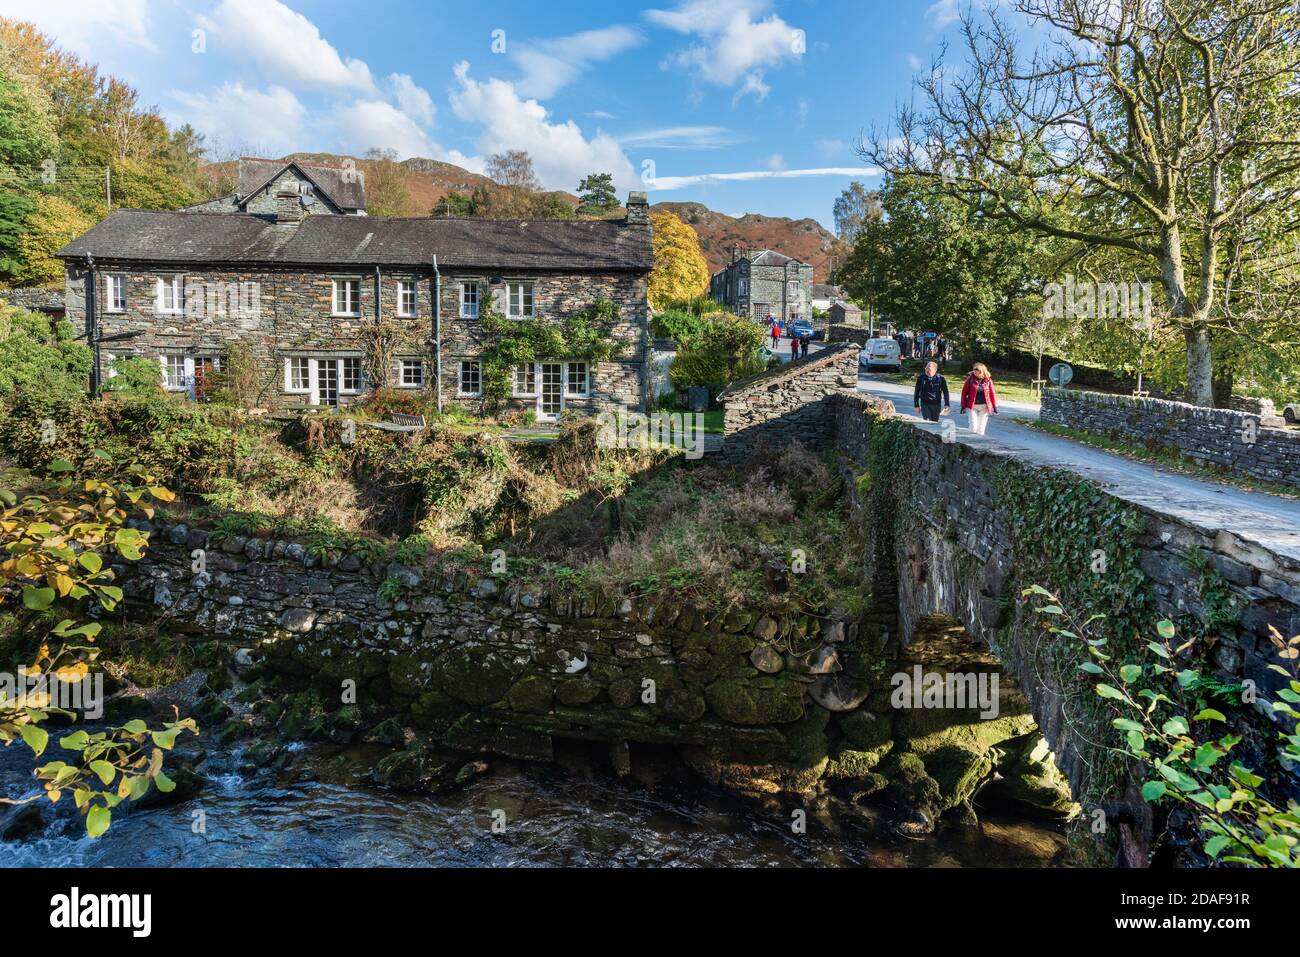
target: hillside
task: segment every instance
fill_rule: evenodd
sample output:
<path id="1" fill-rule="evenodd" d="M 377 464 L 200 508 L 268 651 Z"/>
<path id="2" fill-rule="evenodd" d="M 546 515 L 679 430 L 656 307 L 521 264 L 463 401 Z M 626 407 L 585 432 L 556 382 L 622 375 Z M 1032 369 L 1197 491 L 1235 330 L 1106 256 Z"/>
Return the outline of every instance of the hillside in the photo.
<path id="1" fill-rule="evenodd" d="M 770 248 L 814 266 L 814 278 L 818 283 L 827 281 L 831 255 L 843 256 L 844 252 L 836 252 L 838 239 L 815 220 L 749 214 L 736 218 L 712 210 L 700 203 L 663 202 L 654 205 L 653 209 L 673 212 L 694 228 L 699 236 L 711 273 L 719 270 L 730 260 L 732 247 L 751 248 Z"/>
<path id="2" fill-rule="evenodd" d="M 711 210 L 699 202 L 662 202 L 654 205 L 653 209 L 673 212 L 694 228 L 699 236 L 711 272 L 717 271 L 730 259 L 732 247 L 753 248 L 771 248 L 813 265 L 815 281 L 826 281 L 832 254 L 839 255 L 836 237 L 814 220 L 749 214 L 736 218 Z M 476 187 L 492 185 L 488 177 L 445 162 L 424 158 L 412 158 L 396 164 L 410 199 L 409 215 L 427 215 L 437 202 L 452 191 L 470 194 Z M 292 153 L 282 158 L 328 165 L 341 165 L 346 156 L 326 153 Z M 234 161 L 207 165 L 203 170 L 212 180 L 227 183 L 233 181 Z M 575 208 L 580 203 L 576 195 L 556 190 L 553 194 Z M 357 167 L 365 174 L 373 163 L 369 160 L 355 159 Z"/>

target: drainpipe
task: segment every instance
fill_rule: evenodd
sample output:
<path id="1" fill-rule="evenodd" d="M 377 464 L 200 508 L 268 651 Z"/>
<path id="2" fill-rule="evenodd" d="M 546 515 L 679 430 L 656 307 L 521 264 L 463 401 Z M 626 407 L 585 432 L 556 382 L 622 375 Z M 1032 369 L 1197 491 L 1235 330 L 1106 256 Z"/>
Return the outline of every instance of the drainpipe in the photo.
<path id="1" fill-rule="evenodd" d="M 90 397 L 95 400 L 99 397 L 101 385 L 99 331 L 97 327 L 97 281 L 93 256 L 87 255 L 88 276 L 86 282 L 86 332 L 87 340 L 93 351 L 93 363 L 90 378 Z"/>
<path id="2" fill-rule="evenodd" d="M 380 268 L 377 264 L 374 268 L 375 294 L 374 316 L 376 327 L 376 337 L 379 334 L 382 321 L 381 303 L 382 295 L 382 277 Z M 391 373 L 391 369 L 385 371 L 385 377 Z"/>
<path id="3" fill-rule="evenodd" d="M 435 361 L 435 374 L 436 406 L 439 413 L 443 413 L 442 368 L 441 337 L 441 283 L 437 257 L 435 254 L 432 258 L 432 266 L 434 273 L 434 308 L 433 312 Z"/>

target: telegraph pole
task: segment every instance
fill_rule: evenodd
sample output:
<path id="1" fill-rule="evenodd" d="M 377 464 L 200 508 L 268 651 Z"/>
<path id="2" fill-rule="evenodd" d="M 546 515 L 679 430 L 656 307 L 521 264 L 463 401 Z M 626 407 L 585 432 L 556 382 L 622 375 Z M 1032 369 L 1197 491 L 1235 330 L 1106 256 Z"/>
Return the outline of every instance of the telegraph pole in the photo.
<path id="1" fill-rule="evenodd" d="M 112 197 L 111 170 L 111 166 L 106 166 L 105 172 L 106 194 L 106 205 L 111 212 L 112 202 Z"/>

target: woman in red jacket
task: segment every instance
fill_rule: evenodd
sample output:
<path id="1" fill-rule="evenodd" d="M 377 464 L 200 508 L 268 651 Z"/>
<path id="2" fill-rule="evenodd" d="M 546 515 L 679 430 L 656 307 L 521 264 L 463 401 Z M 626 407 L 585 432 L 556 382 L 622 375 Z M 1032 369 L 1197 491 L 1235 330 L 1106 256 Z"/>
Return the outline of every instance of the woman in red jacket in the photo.
<path id="1" fill-rule="evenodd" d="M 961 411 L 967 413 L 971 432 L 980 435 L 985 435 L 989 414 L 998 414 L 994 384 L 987 366 L 977 361 L 965 381 L 961 396 Z"/>

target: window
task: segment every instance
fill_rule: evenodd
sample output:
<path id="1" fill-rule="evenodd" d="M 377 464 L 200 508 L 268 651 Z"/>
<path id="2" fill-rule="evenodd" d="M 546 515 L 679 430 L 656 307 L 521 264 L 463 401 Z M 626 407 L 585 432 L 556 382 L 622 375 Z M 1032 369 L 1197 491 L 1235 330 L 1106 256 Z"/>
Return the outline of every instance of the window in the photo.
<path id="1" fill-rule="evenodd" d="M 738 280 L 739 286 L 739 295 L 743 297 L 748 295 L 749 289 L 749 284 L 748 279 L 743 277 Z"/>
<path id="2" fill-rule="evenodd" d="M 357 357 L 347 357 L 340 360 L 340 390 L 344 392 L 362 392 L 363 382 L 362 360 Z"/>
<path id="3" fill-rule="evenodd" d="M 360 315 L 359 293 L 360 289 L 360 281 L 355 279 L 340 279 L 333 281 L 333 314 L 338 315 Z"/>
<path id="4" fill-rule="evenodd" d="M 156 303 L 157 311 L 161 313 L 179 314 L 184 312 L 185 304 L 184 277 L 179 275 L 159 278 L 157 285 L 157 299 Z"/>
<path id="5" fill-rule="evenodd" d="M 221 371 L 222 365 L 220 356 L 200 356 L 188 361 L 192 364 L 193 397 L 203 401 L 209 400 L 209 395 L 216 385 L 214 376 Z"/>
<path id="6" fill-rule="evenodd" d="M 165 388 L 170 391 L 178 391 L 186 389 L 186 366 L 185 357 L 181 355 L 161 355 L 160 360 L 163 369 Z"/>
<path id="7" fill-rule="evenodd" d="M 126 288 L 125 275 L 107 275 L 106 280 L 106 312 L 124 312 L 126 308 Z"/>
<path id="8" fill-rule="evenodd" d="M 398 315 L 404 317 L 413 317 L 417 315 L 417 287 L 415 281 L 400 281 L 399 287 Z"/>
<path id="9" fill-rule="evenodd" d="M 399 360 L 400 370 L 400 385 L 404 387 L 423 387 L 425 383 L 424 370 L 424 360 L 416 358 L 405 358 Z"/>
<path id="10" fill-rule="evenodd" d="M 465 318 L 479 318 L 479 302 L 480 290 L 477 282 L 462 282 L 460 286 L 460 317 Z"/>
<path id="11" fill-rule="evenodd" d="M 566 391 L 568 395 L 581 396 L 588 394 L 588 365 L 584 362 L 569 362 L 567 368 L 567 376 Z"/>
<path id="12" fill-rule="evenodd" d="M 799 281 L 792 280 L 787 282 L 787 299 L 794 300 L 799 299 Z"/>
<path id="13" fill-rule="evenodd" d="M 311 360 L 305 357 L 291 357 L 288 361 L 287 391 L 294 392 L 310 392 L 311 385 L 310 366 Z"/>
<path id="14" fill-rule="evenodd" d="M 531 317 L 535 315 L 534 306 L 534 290 L 533 283 L 521 283 L 508 283 L 508 315 L 512 317 Z"/>
<path id="15" fill-rule="evenodd" d="M 518 397 L 530 397 L 536 395 L 536 368 L 532 363 L 519 364 L 514 367 L 514 389 L 513 394 Z"/>
<path id="16" fill-rule="evenodd" d="M 478 396 L 481 392 L 481 368 L 479 363 L 474 361 L 461 361 L 460 366 L 458 388 L 458 394 L 464 396 Z"/>

